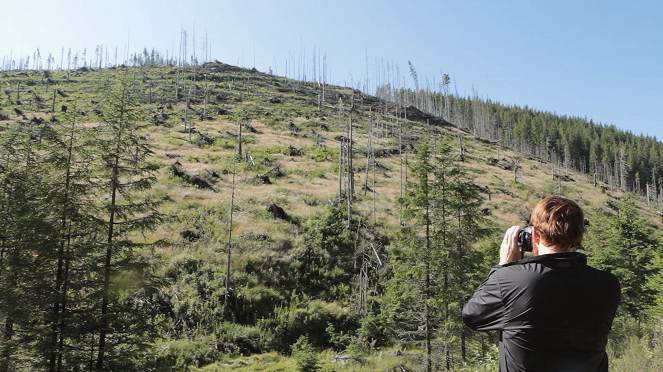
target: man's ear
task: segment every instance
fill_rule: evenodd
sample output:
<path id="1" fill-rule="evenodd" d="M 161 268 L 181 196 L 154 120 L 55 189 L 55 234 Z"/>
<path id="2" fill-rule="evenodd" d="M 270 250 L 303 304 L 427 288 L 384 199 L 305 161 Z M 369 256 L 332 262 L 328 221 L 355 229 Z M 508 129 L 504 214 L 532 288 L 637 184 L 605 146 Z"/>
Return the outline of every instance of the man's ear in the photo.
<path id="1" fill-rule="evenodd" d="M 537 229 L 534 227 L 532 227 L 532 242 L 538 244 L 540 240 L 540 236 Z"/>

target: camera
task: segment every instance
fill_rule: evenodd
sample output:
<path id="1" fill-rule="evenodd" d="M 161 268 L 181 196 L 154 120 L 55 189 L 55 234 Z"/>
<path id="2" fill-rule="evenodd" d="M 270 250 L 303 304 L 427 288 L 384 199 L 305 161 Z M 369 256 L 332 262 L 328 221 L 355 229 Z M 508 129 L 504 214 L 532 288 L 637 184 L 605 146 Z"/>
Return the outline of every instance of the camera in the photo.
<path id="1" fill-rule="evenodd" d="M 528 252 L 533 250 L 532 243 L 532 226 L 528 225 L 520 229 L 518 236 L 517 242 L 518 246 L 522 249 L 523 252 Z"/>

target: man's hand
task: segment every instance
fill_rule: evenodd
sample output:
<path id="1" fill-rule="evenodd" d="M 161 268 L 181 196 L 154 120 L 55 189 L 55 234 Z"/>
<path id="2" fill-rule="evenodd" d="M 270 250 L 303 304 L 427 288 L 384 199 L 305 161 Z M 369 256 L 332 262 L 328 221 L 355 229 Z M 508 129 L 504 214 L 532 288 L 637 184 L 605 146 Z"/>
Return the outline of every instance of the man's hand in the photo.
<path id="1" fill-rule="evenodd" d="M 517 243 L 517 241 L 520 229 L 520 226 L 511 226 L 506 232 L 500 248 L 500 260 L 499 264 L 503 265 L 507 263 L 519 260 L 522 258 L 522 252 L 520 248 Z"/>

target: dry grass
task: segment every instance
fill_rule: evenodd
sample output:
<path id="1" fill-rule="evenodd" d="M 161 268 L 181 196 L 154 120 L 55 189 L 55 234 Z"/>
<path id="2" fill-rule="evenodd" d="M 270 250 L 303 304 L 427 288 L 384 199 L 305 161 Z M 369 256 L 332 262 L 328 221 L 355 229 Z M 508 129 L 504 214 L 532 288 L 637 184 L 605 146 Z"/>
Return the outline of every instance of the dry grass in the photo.
<path id="1" fill-rule="evenodd" d="M 235 216 L 233 229 L 238 235 L 266 231 L 276 238 L 283 238 L 281 221 L 271 221 L 260 218 L 260 210 L 275 202 L 289 214 L 305 221 L 338 196 L 339 183 L 336 160 L 317 162 L 308 155 L 290 156 L 280 153 L 271 153 L 272 164 L 278 164 L 285 173 L 283 177 L 271 177 L 272 185 L 257 185 L 250 182 L 258 173 L 245 163 L 235 177 L 235 203 L 244 209 Z M 441 128 L 442 132 L 449 138 L 462 138 L 469 173 L 478 185 L 489 188 L 492 193 L 484 195 L 496 224 L 503 227 L 513 224 L 522 224 L 532 207 L 541 197 L 557 192 L 558 181 L 553 180 L 551 164 L 532 159 L 503 147 L 499 149 L 500 158 L 510 161 L 517 157 L 521 166 L 515 182 L 513 172 L 487 164 L 487 158 L 497 156 L 497 145 L 476 141 L 471 135 L 453 128 Z M 209 171 L 219 171 L 228 167 L 236 149 L 200 148 L 188 141 L 188 136 L 173 129 L 160 128 L 149 133 L 155 144 L 157 157 L 167 165 L 179 161 L 186 173 L 202 175 Z M 397 155 L 376 159 L 390 170 L 375 172 L 375 196 L 376 216 L 373 216 L 373 192 L 361 190 L 366 181 L 366 172 L 355 172 L 355 186 L 360 199 L 354 206 L 368 218 L 392 227 L 398 225 L 398 208 L 394 202 L 400 196 L 401 176 L 401 159 Z M 173 201 L 163 206 L 166 213 L 176 209 L 176 205 L 183 203 L 198 203 L 202 206 L 230 205 L 232 175 L 226 174 L 214 185 L 218 192 L 197 189 L 190 186 L 170 186 L 169 193 Z M 244 144 L 243 149 L 253 153 L 269 148 L 283 147 L 308 148 L 316 145 L 314 137 L 309 134 L 288 135 L 258 119 L 252 119 L 250 123 L 259 133 L 251 133 L 255 140 L 253 144 Z M 598 188 L 594 188 L 589 177 L 570 171 L 569 175 L 576 182 L 563 182 L 563 192 L 587 207 L 599 206 L 606 197 Z M 199 123 L 200 130 L 210 134 L 236 133 L 237 125 L 224 120 Z M 324 132 L 324 145 L 331 149 L 337 148 L 339 144 L 334 138 L 344 132 Z M 367 148 L 368 134 L 354 134 L 355 149 Z M 377 138 L 375 148 L 387 148 L 394 143 L 395 138 Z M 367 159 L 356 153 L 354 163 L 358 167 L 365 167 Z M 201 162 L 191 161 L 197 157 L 217 158 L 216 162 Z M 412 132 L 422 134 L 424 127 L 414 123 Z M 291 121 L 297 124 L 308 120 L 303 117 L 292 117 Z M 639 207 L 652 218 L 654 211 L 650 211 L 639 202 Z M 373 174 L 369 173 L 367 185 L 373 189 Z M 166 154 L 174 152 L 179 156 L 175 159 L 168 158 Z M 168 228 L 157 230 L 158 235 L 166 234 Z M 306 176 L 314 170 L 320 176 Z M 176 146 L 172 144 L 174 137 L 180 143 Z M 356 126 L 365 125 L 358 120 Z M 621 193 L 616 192 L 614 196 L 621 197 Z M 414 156 L 408 154 L 409 162 Z M 335 115 L 331 112 L 322 115 Z"/>

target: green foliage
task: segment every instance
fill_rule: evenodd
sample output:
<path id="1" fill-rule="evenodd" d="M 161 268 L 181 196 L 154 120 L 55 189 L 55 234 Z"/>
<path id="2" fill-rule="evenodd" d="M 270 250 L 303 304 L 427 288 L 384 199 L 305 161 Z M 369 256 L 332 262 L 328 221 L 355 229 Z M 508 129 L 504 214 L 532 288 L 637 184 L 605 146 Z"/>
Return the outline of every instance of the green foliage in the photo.
<path id="1" fill-rule="evenodd" d="M 134 291 L 139 288 L 117 288 L 111 286 L 111 277 L 127 272 L 139 273 L 132 266 L 136 263 L 135 248 L 144 245 L 127 239 L 127 234 L 133 231 L 144 231 L 152 228 L 161 222 L 161 214 L 156 210 L 161 201 L 140 197 L 139 192 L 150 189 L 156 181 L 157 165 L 149 162 L 149 158 L 153 153 L 150 145 L 140 131 L 141 127 L 138 122 L 144 117 L 144 112 L 134 92 L 129 76 L 123 75 L 110 91 L 102 116 L 103 123 L 96 129 L 96 152 L 101 161 L 96 168 L 97 186 L 102 196 L 99 200 L 98 207 L 101 212 L 98 218 L 106 235 L 102 246 L 105 253 L 100 266 L 102 275 L 100 327 L 96 367 L 100 369 L 107 365 L 111 367 L 125 353 L 124 349 L 133 347 L 139 351 L 146 340 L 154 336 L 149 327 L 134 327 L 132 332 L 122 332 L 127 325 L 121 324 L 127 315 L 122 312 L 130 309 L 114 306 L 120 299 L 124 290 Z M 141 271 L 149 268 L 142 266 Z"/>
<path id="2" fill-rule="evenodd" d="M 214 141 L 213 146 L 216 148 L 223 150 L 230 150 L 235 148 L 236 146 L 237 141 L 232 139 L 224 138 L 216 138 Z"/>
<path id="3" fill-rule="evenodd" d="M 243 157 L 237 160 L 242 161 L 237 167 L 239 171 L 250 170 L 255 171 L 259 173 L 264 173 L 270 168 L 275 165 L 277 161 L 277 157 L 262 149 L 258 148 L 250 151 L 253 161 L 253 163 L 249 162 L 243 162 Z"/>
<path id="4" fill-rule="evenodd" d="M 470 363 L 458 369 L 458 371 L 467 372 L 494 372 L 498 365 L 499 357 L 499 350 L 493 343 L 482 353 L 478 355 L 471 355 L 469 359 Z"/>
<path id="5" fill-rule="evenodd" d="M 210 154 L 201 154 L 199 155 L 194 155 L 188 156 L 188 160 L 191 162 L 198 162 L 206 164 L 219 164 L 226 160 L 225 156 Z"/>
<path id="6" fill-rule="evenodd" d="M 295 169 L 289 172 L 295 175 L 300 175 L 304 177 L 312 179 L 313 178 L 319 178 L 326 179 L 330 172 L 328 168 L 312 167 L 308 169 Z"/>
<path id="7" fill-rule="evenodd" d="M 318 130 L 329 131 L 329 127 L 324 123 L 318 121 L 312 120 L 308 120 L 300 124 L 301 128 L 315 131 Z"/>
<path id="8" fill-rule="evenodd" d="M 591 223 L 587 230 L 587 235 L 584 241 L 584 245 L 589 255 L 589 262 L 595 267 L 609 271 L 616 275 L 619 279 L 622 291 L 622 297 L 618 314 L 639 319 L 646 314 L 648 310 L 655 306 L 660 290 L 651 281 L 661 268 L 654 266 L 654 260 L 661 247 L 661 242 L 655 239 L 652 227 L 637 212 L 636 208 L 629 199 L 616 202 L 617 214 L 599 211 L 591 215 Z"/>
<path id="9" fill-rule="evenodd" d="M 349 288 L 347 284 L 351 282 L 351 278 L 356 271 L 353 258 L 355 253 L 355 235 L 352 228 L 347 228 L 346 216 L 347 212 L 340 208 L 334 207 L 328 207 L 321 214 L 307 220 L 303 226 L 303 242 L 293 254 L 298 266 L 294 275 L 301 291 L 306 294 L 312 295 L 322 300 L 330 300 L 348 295 Z"/>
<path id="10" fill-rule="evenodd" d="M 199 340 L 180 339 L 156 343 L 147 356 L 145 364 L 141 367 L 148 371 L 172 372 L 187 371 L 194 367 L 202 367 L 213 363 L 219 360 L 223 356 L 215 347 L 216 344 L 212 338 L 204 338 Z"/>
<path id="11" fill-rule="evenodd" d="M 54 203 L 45 197 L 54 185 L 48 181 L 48 166 L 40 157 L 41 146 L 30 139 L 29 133 L 20 127 L 3 134 L 0 146 L 0 216 L 3 222 L 0 226 L 1 243 L 0 276 L 0 318 L 4 331 L 0 339 L 0 370 L 7 370 L 19 359 L 37 366 L 50 356 L 49 352 L 53 345 L 48 332 L 39 331 L 43 321 L 50 331 L 58 322 L 50 319 L 48 311 L 56 300 L 51 291 L 55 290 L 54 253 L 58 251 L 60 232 L 59 220 L 53 220 L 51 213 Z"/>
<path id="12" fill-rule="evenodd" d="M 321 199 L 313 196 L 307 195 L 305 195 L 301 197 L 301 199 L 306 205 L 313 206 L 317 206 L 321 203 Z"/>
<path id="13" fill-rule="evenodd" d="M 293 302 L 287 307 L 275 308 L 272 319 L 266 319 L 259 321 L 260 328 L 269 335 L 268 347 L 283 352 L 291 351 L 291 347 L 301 336 L 306 336 L 308 341 L 314 346 L 320 348 L 344 348 L 349 340 L 346 336 L 352 334 L 358 327 L 357 314 L 348 308 L 339 305 L 318 300 L 299 303 Z"/>
<path id="14" fill-rule="evenodd" d="M 330 161 L 338 161 L 338 149 L 329 148 L 323 144 L 322 146 L 312 146 L 305 149 L 306 154 L 312 159 L 317 162 Z"/>
<path id="15" fill-rule="evenodd" d="M 285 298 L 279 291 L 273 288 L 262 285 L 252 285 L 241 289 L 238 295 L 242 302 L 244 312 L 252 315 L 253 319 L 262 319 L 270 317 L 274 310 Z"/>
<path id="16" fill-rule="evenodd" d="M 286 153 L 288 148 L 284 146 L 277 145 L 273 145 L 275 146 L 263 147 L 257 151 L 262 152 L 263 152 L 267 154 L 284 154 Z"/>
<path id="17" fill-rule="evenodd" d="M 71 113 L 64 114 L 58 123 L 44 127 L 39 142 L 27 132 L 9 131 L 2 134 L 2 161 L 0 194 L 6 203 L 2 212 L 6 221 L 2 226 L 13 230 L 3 232 L 2 282 L 13 290 L 2 290 L 1 306 L 15 306 L 20 312 L 6 308 L 0 308 L 5 328 L 13 331 L 4 333 L 0 370 L 20 360 L 26 370 L 32 367 L 55 369 L 56 365 L 69 370 L 100 368 L 119 370 L 135 369 L 139 355 L 149 347 L 147 341 L 156 339 L 166 310 L 161 306 L 160 283 L 154 276 L 158 261 L 136 254 L 145 246 L 130 238 L 129 233 L 147 229 L 161 222 L 156 207 L 159 203 L 140 193 L 151 188 L 158 167 L 146 161 L 151 151 L 134 120 L 139 120 L 141 112 L 126 78 L 110 91 L 102 117 L 104 123 L 92 129 L 79 124 L 80 111 L 74 101 Z M 23 271 L 29 257 L 30 272 Z"/>
<path id="18" fill-rule="evenodd" d="M 361 323 L 360 327 L 357 331 L 357 340 L 360 344 L 367 345 L 373 348 L 388 346 L 392 343 L 393 336 L 389 321 L 386 318 L 384 314 L 369 313 L 361 318 Z"/>
<path id="19" fill-rule="evenodd" d="M 569 195 L 569 188 L 567 184 L 558 180 L 549 180 L 546 184 L 542 191 L 541 190 L 542 195 Z"/>
<path id="20" fill-rule="evenodd" d="M 296 369 L 296 362 L 290 358 L 279 354 L 275 352 L 254 355 L 246 357 L 243 356 L 230 358 L 224 357 L 224 359 L 195 370 L 195 372 L 219 372 L 223 371 L 246 372 L 290 372 Z"/>
<path id="21" fill-rule="evenodd" d="M 315 372 L 320 370 L 320 366 L 317 353 L 313 348 L 307 341 L 305 336 L 301 336 L 293 346 L 293 355 L 296 360 L 297 371 L 302 372 Z"/>
<path id="22" fill-rule="evenodd" d="M 465 174 L 465 170 L 458 166 L 448 143 L 442 142 L 437 145 L 438 153 L 431 153 L 427 142 L 418 147 L 415 161 L 410 166 L 413 181 L 409 182 L 405 197 L 400 202 L 403 206 L 403 219 L 409 223 L 397 230 L 396 239 L 390 250 L 391 257 L 398 257 L 389 263 L 394 276 L 388 281 L 385 299 L 385 313 L 398 339 L 421 343 L 427 354 L 432 355 L 433 339 L 444 345 L 451 345 L 458 342 L 458 336 L 464 329 L 459 315 L 463 301 L 475 288 L 466 284 L 478 282 L 477 272 L 481 265 L 481 255 L 471 245 L 491 231 L 485 227 L 488 223 L 480 210 L 482 202 L 481 192 Z M 454 357 L 447 355 L 447 360 Z"/>
<path id="23" fill-rule="evenodd" d="M 500 138 L 502 143 L 519 151 L 523 151 L 580 172 L 592 174 L 596 172 L 598 180 L 615 185 L 619 188 L 643 195 L 646 183 L 652 186 L 658 183 L 657 177 L 663 173 L 663 146 L 658 138 L 625 132 L 612 125 L 604 125 L 579 117 L 560 116 L 554 113 L 539 111 L 528 107 L 508 106 L 495 102 L 451 94 L 445 89 L 441 92 L 405 89 L 395 90 L 389 85 L 377 89 L 382 97 L 399 97 L 407 102 L 443 102 L 444 118 L 454 118 L 454 124 L 485 137 Z M 477 111 L 486 116 L 481 120 L 476 120 Z M 636 179 L 639 173 L 639 186 Z"/>
<path id="24" fill-rule="evenodd" d="M 214 332 L 217 339 L 215 348 L 229 355 L 243 355 L 247 356 L 253 354 L 260 353 L 264 349 L 263 341 L 261 337 L 261 332 L 258 328 L 229 322 L 221 322 Z"/>
<path id="25" fill-rule="evenodd" d="M 630 324 L 631 332 L 627 332 L 624 337 L 617 339 L 612 339 L 608 345 L 608 352 L 610 365 L 610 369 L 616 371 L 632 372 L 649 371 L 658 371 L 663 369 L 663 345 L 661 341 L 662 330 L 660 319 L 655 327 L 644 332 L 633 332 L 633 330 L 641 330 L 641 328 L 635 324 Z"/>
<path id="26" fill-rule="evenodd" d="M 225 294 L 225 270 L 216 257 L 211 254 L 200 253 L 179 256 L 172 259 L 165 272 L 165 276 L 170 279 L 173 284 L 167 292 L 172 297 L 171 332 L 176 338 L 185 337 L 195 337 L 198 333 L 211 334 L 216 330 L 216 326 L 223 317 L 223 302 Z"/>

